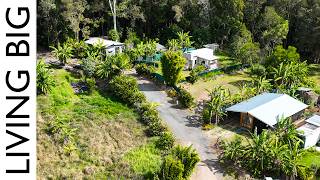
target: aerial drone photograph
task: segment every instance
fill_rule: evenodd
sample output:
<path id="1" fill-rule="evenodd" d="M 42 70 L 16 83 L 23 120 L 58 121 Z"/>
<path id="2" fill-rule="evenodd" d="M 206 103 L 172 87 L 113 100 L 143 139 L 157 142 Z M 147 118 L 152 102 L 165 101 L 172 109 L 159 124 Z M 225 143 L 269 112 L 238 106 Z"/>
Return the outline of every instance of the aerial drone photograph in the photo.
<path id="1" fill-rule="evenodd" d="M 36 179 L 68 179 L 75 180 L 86 179 L 215 180 L 250 179 L 320 180 L 320 0 L 37 0 L 36 103 Z"/>

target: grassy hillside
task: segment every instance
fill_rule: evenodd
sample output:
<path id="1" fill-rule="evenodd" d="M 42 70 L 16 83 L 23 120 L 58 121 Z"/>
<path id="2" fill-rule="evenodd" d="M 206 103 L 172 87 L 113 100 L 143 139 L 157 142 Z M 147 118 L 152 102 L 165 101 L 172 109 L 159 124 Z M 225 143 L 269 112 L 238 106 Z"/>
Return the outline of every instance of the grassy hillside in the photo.
<path id="1" fill-rule="evenodd" d="M 76 95 L 70 84 L 80 80 L 65 70 L 60 69 L 58 70 L 53 70 L 55 85 L 51 92 L 47 96 L 39 95 L 37 101 L 38 101 L 37 138 L 38 163 L 37 168 L 39 179 L 46 179 L 50 178 L 57 179 L 69 178 L 76 179 L 105 179 L 109 177 L 129 179 L 136 178 L 159 169 L 161 162 L 161 158 L 160 154 L 154 147 L 154 140 L 146 137 L 144 132 L 145 128 L 137 121 L 138 117 L 133 110 L 115 100 L 106 94 L 95 89 L 89 94 Z M 142 164 L 146 159 L 148 163 Z M 140 164 L 134 163 L 140 160 Z"/>

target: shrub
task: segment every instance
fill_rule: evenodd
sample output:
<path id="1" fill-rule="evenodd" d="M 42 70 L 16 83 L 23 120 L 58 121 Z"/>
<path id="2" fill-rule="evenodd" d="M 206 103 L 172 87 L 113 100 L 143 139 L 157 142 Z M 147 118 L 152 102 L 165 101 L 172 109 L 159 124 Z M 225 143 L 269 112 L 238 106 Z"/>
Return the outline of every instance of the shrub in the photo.
<path id="1" fill-rule="evenodd" d="M 155 108 L 154 104 L 146 102 L 144 103 L 135 103 L 134 106 L 136 110 L 140 115 L 141 117 L 141 121 L 147 125 L 148 126 L 147 133 L 148 135 L 153 136 L 158 136 L 160 135 L 167 130 L 166 126 L 161 123 L 161 119 L 160 119 L 158 111 Z"/>
<path id="2" fill-rule="evenodd" d="M 180 91 L 178 93 L 178 101 L 181 103 L 182 107 L 187 108 L 189 108 L 193 106 L 194 104 L 194 99 L 190 93 L 184 89 L 182 88 L 180 88 Z"/>
<path id="3" fill-rule="evenodd" d="M 162 150 L 169 150 L 173 147 L 175 140 L 175 139 L 172 133 L 171 133 L 167 131 L 165 132 L 163 132 L 160 136 L 156 143 L 157 147 Z"/>
<path id="4" fill-rule="evenodd" d="M 172 150 L 171 154 L 182 162 L 184 166 L 183 177 L 183 178 L 187 178 L 186 179 L 190 177 L 196 165 L 200 160 L 200 158 L 196 151 L 192 147 L 192 146 L 187 147 L 183 147 L 179 145 L 172 149 Z"/>
<path id="5" fill-rule="evenodd" d="M 108 34 L 109 38 L 113 41 L 119 41 L 120 37 L 119 33 L 114 29 L 113 29 L 109 31 Z"/>
<path id="6" fill-rule="evenodd" d="M 178 96 L 177 91 L 176 90 L 172 88 L 173 89 L 166 90 L 167 95 L 172 98 L 174 98 Z"/>
<path id="7" fill-rule="evenodd" d="M 212 116 L 211 117 L 210 112 L 208 108 L 204 108 L 203 112 L 202 110 L 202 115 L 201 116 L 203 125 L 211 124 Z"/>
<path id="8" fill-rule="evenodd" d="M 249 69 L 249 74 L 252 76 L 256 76 L 261 77 L 262 75 L 262 77 L 266 76 L 267 72 L 266 74 L 266 69 L 263 65 L 259 64 L 256 64 L 252 65 Z"/>
<path id="9" fill-rule="evenodd" d="M 159 118 L 159 114 L 157 110 L 155 109 L 151 109 L 151 108 L 145 111 L 141 114 L 142 117 L 141 118 L 144 123 L 149 125 L 150 124 L 155 122 L 160 121 Z"/>
<path id="10" fill-rule="evenodd" d="M 181 161 L 177 159 L 173 156 L 172 155 L 168 155 L 164 160 L 161 170 L 161 175 L 159 176 L 163 178 L 161 179 L 170 180 L 182 180 L 183 178 L 184 166 Z"/>
<path id="11" fill-rule="evenodd" d="M 87 78 L 91 78 L 95 75 L 96 69 L 96 64 L 95 57 L 94 57 L 90 55 L 85 59 L 83 59 L 82 64 L 82 68 L 86 79 Z"/>
<path id="12" fill-rule="evenodd" d="M 37 85 L 37 93 L 42 93 L 46 94 L 51 91 L 52 88 L 54 84 L 54 81 L 51 75 L 50 76 L 50 72 L 47 67 L 43 59 L 42 59 L 38 61 L 36 69 L 37 73 L 37 77 L 36 81 Z"/>
<path id="13" fill-rule="evenodd" d="M 147 134 L 151 136 L 160 136 L 161 134 L 162 133 L 167 130 L 166 126 L 163 125 L 159 117 L 159 120 L 154 122 L 150 123 L 148 126 Z"/>
<path id="14" fill-rule="evenodd" d="M 202 130 L 210 130 L 214 128 L 214 125 L 212 124 L 207 123 L 202 126 Z"/>
<path id="15" fill-rule="evenodd" d="M 138 74 L 141 75 L 150 76 L 151 74 L 156 72 L 156 70 L 153 66 L 149 66 L 145 64 L 139 64 L 135 66 L 135 68 Z"/>
<path id="16" fill-rule="evenodd" d="M 57 48 L 53 46 L 51 46 L 51 50 L 52 48 L 53 50 L 52 52 L 55 57 L 58 58 L 59 61 L 63 64 L 67 63 L 67 60 L 71 58 L 72 56 L 72 50 L 73 50 L 71 46 L 68 45 L 68 43 L 66 43 L 61 46 L 59 43 L 57 47 Z"/>
<path id="17" fill-rule="evenodd" d="M 190 75 L 188 79 L 189 82 L 193 84 L 199 79 L 199 75 L 198 74 L 206 69 L 205 66 L 201 65 L 202 66 L 198 66 L 191 70 Z"/>
<path id="18" fill-rule="evenodd" d="M 137 82 L 135 78 L 123 75 L 120 75 L 115 77 L 110 81 L 109 85 L 109 89 L 111 93 L 112 93 L 118 98 L 129 105 L 133 105 L 136 103 L 142 103 L 146 101 L 146 98 L 143 93 L 140 92 L 138 86 Z"/>
<path id="19" fill-rule="evenodd" d="M 104 79 L 111 79 L 113 76 L 120 75 L 125 68 L 126 70 L 129 66 L 129 57 L 126 55 L 122 53 L 121 54 L 117 54 L 112 56 L 107 56 L 105 60 L 101 62 L 100 63 L 97 67 L 97 69 L 96 73 L 99 78 Z"/>
<path id="20" fill-rule="evenodd" d="M 174 51 L 168 50 L 170 51 L 165 52 L 163 56 L 161 58 L 162 73 L 166 83 L 168 84 L 166 85 L 172 86 L 176 85 L 178 81 L 179 81 L 181 77 L 181 73 L 186 63 L 186 59 L 185 59 L 180 51 Z"/>

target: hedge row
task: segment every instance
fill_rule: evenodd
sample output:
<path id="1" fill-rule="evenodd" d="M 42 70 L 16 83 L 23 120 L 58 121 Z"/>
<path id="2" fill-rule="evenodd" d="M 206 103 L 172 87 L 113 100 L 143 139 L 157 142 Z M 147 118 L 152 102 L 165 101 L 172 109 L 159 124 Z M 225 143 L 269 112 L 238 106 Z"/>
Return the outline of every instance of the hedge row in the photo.
<path id="1" fill-rule="evenodd" d="M 149 127 L 147 131 L 148 135 L 153 136 L 158 136 L 167 131 L 166 126 L 162 122 L 159 116 L 158 112 L 151 104 L 147 102 L 145 96 L 139 89 L 138 84 L 136 79 L 132 77 L 123 75 L 120 75 L 115 77 L 111 80 L 109 84 L 109 88 L 108 88 L 111 93 L 122 101 L 130 106 L 134 107 L 140 116 L 141 121 Z"/>

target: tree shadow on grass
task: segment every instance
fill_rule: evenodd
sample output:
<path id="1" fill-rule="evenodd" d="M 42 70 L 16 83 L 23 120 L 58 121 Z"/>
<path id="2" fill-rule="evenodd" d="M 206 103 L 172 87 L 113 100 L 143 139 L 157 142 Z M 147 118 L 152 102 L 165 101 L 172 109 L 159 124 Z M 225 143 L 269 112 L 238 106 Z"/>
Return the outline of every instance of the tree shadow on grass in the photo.
<path id="1" fill-rule="evenodd" d="M 238 81 L 229 82 L 229 84 L 230 84 L 239 88 L 240 88 L 245 84 L 249 84 L 252 82 L 249 80 L 236 80 Z"/>

